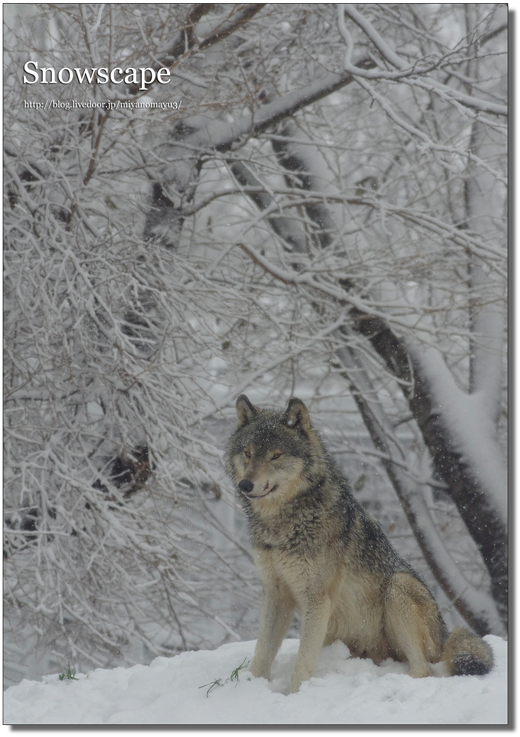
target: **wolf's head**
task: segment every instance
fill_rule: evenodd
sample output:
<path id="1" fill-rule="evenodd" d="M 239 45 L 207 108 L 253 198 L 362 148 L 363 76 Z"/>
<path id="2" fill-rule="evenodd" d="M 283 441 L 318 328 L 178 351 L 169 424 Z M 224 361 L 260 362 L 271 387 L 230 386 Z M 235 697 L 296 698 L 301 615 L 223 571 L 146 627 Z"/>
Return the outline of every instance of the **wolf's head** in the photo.
<path id="1" fill-rule="evenodd" d="M 249 500 L 270 499 L 291 496 L 305 485 L 305 480 L 308 476 L 308 467 L 320 443 L 310 423 L 308 410 L 300 399 L 292 398 L 289 402 L 285 411 L 262 410 L 254 406 L 244 394 L 237 399 L 238 428 L 230 439 L 226 455 L 226 467 L 239 492 Z"/>

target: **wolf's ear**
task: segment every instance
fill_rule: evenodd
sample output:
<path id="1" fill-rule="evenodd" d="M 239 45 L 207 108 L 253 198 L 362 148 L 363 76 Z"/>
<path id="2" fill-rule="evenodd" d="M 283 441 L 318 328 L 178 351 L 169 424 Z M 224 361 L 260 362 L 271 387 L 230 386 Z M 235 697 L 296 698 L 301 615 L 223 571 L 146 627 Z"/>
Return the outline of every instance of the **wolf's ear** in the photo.
<path id="1" fill-rule="evenodd" d="M 308 409 L 300 399 L 293 397 L 289 401 L 284 417 L 285 424 L 291 428 L 300 428 L 306 432 L 310 432 L 311 428 Z"/>
<path id="2" fill-rule="evenodd" d="M 260 410 L 252 405 L 245 394 L 239 396 L 236 402 L 236 409 L 239 422 L 237 427 L 242 427 L 249 423 L 260 411 Z"/>

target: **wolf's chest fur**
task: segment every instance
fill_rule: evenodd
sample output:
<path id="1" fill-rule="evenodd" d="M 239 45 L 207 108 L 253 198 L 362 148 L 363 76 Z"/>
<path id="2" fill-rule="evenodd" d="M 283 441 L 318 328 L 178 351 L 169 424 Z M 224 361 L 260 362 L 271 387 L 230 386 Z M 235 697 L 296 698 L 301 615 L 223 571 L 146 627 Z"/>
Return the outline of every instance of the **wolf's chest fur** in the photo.
<path id="1" fill-rule="evenodd" d="M 271 550 L 280 554 L 316 555 L 331 535 L 330 523 L 333 522 L 329 507 L 322 498 L 324 489 L 313 488 L 297 495 L 287 503 L 280 502 L 274 506 L 270 499 L 261 504 L 251 505 L 246 509 L 249 522 L 249 530 L 253 546 L 260 549 Z"/>

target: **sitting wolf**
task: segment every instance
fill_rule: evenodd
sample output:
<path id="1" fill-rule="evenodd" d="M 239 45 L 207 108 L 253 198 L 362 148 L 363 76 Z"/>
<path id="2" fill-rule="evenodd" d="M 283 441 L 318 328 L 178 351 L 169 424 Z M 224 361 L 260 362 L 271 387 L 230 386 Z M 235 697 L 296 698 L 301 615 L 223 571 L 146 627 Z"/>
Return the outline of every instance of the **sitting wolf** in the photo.
<path id="1" fill-rule="evenodd" d="M 369 657 L 377 664 L 389 657 L 410 663 L 409 675 L 416 678 L 432 675 L 428 664 L 444 660 L 451 675 L 485 674 L 493 667 L 493 653 L 488 644 L 463 628 L 456 628 L 450 636 L 433 596 L 409 564 L 394 551 L 382 530 L 353 497 L 348 483 L 310 424 L 308 409 L 300 399 L 292 398 L 284 412 L 255 408 L 244 394 L 237 399 L 238 428 L 230 438 L 226 454 L 226 468 L 244 501 L 256 565 L 264 588 L 260 619 L 260 631 L 251 668 L 252 676 L 269 678 L 271 666 L 297 608 L 301 618 L 301 635 L 298 656 L 291 683 L 291 692 L 298 691 L 302 682 L 312 676 L 322 647 L 340 638 L 355 657 Z"/>

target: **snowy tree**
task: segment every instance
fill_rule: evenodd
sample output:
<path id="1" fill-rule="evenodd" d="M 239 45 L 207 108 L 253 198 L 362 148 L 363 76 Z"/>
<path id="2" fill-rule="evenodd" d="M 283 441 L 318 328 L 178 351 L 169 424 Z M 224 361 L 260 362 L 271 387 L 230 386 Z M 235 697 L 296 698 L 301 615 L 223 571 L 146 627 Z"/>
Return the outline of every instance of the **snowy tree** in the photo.
<path id="1" fill-rule="evenodd" d="M 29 627 L 60 653 L 106 665 L 118 654 L 131 662 L 131 643 L 140 642 L 155 654 L 239 637 L 259 594 L 233 492 L 224 476 L 221 458 L 237 395 L 245 389 L 257 403 L 282 404 L 293 392 L 305 399 L 331 447 L 362 495 L 381 469 L 386 471 L 385 504 L 394 488 L 425 561 L 448 600 L 477 632 L 504 633 L 507 615 L 505 333 L 506 245 L 506 7 L 502 5 L 153 5 L 48 5 L 12 26 L 7 37 L 5 171 L 5 434 L 7 610 L 14 628 Z M 23 66 L 29 58 L 48 68 L 170 68 L 170 84 L 23 84 Z M 373 443 L 355 442 L 363 427 Z"/>

